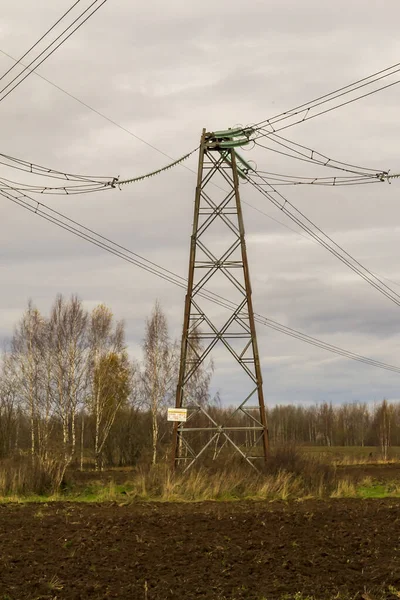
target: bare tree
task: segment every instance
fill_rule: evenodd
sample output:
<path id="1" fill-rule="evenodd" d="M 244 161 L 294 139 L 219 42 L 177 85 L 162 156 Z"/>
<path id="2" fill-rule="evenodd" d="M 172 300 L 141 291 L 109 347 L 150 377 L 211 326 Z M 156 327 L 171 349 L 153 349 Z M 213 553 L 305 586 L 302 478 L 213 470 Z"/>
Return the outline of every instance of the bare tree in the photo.
<path id="1" fill-rule="evenodd" d="M 386 460 L 388 459 L 389 449 L 391 445 L 392 429 L 393 411 L 393 406 L 388 403 L 386 399 L 384 399 L 379 407 L 377 408 L 375 416 L 377 426 L 379 433 L 379 437 L 382 453 L 383 459 Z"/>
<path id="2" fill-rule="evenodd" d="M 333 446 L 333 437 L 335 416 L 333 410 L 332 403 L 329 404 L 325 402 L 319 408 L 319 434 L 323 437 L 325 446 Z"/>
<path id="3" fill-rule="evenodd" d="M 4 353 L 0 365 L 0 458 L 10 455 L 17 444 L 18 432 L 18 421 L 19 415 L 18 408 L 18 399 L 19 401 L 18 390 L 19 386 L 15 371 L 14 365 L 10 358 L 10 354 Z"/>
<path id="4" fill-rule="evenodd" d="M 143 344 L 143 362 L 142 387 L 144 404 L 149 408 L 151 414 L 152 432 L 152 463 L 157 464 L 157 450 L 159 435 L 159 414 L 162 408 L 165 408 L 171 397 L 176 377 L 176 345 L 171 343 L 168 332 L 167 318 L 157 300 L 150 317 L 146 322 L 145 336 Z"/>
<path id="5" fill-rule="evenodd" d="M 200 361 L 204 348 L 201 337 L 201 331 L 197 328 L 191 333 L 190 340 L 188 345 L 187 360 L 188 369 L 192 369 L 193 364 L 196 368 L 185 386 L 185 403 L 189 403 L 194 402 L 200 405 L 205 405 L 209 404 L 211 400 L 210 395 L 210 384 L 214 370 L 214 364 L 212 359 L 206 364 Z"/>

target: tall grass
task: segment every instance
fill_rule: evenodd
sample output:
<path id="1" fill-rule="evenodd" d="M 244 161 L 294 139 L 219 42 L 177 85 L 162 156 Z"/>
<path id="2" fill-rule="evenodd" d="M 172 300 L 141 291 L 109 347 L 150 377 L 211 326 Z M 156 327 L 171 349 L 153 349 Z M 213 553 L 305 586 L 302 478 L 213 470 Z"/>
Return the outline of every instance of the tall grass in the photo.
<path id="1" fill-rule="evenodd" d="M 165 464 L 160 464 L 154 467 L 137 469 L 127 476 L 125 483 L 117 485 L 113 480 L 104 486 L 99 477 L 78 492 L 75 485 L 75 497 L 84 500 L 120 500 L 124 497 L 126 501 L 142 500 L 169 501 L 189 501 L 257 499 L 282 500 L 310 497 L 322 498 L 331 494 L 336 488 L 336 470 L 334 466 L 325 464 L 299 454 L 295 448 L 279 448 L 271 456 L 263 473 L 256 473 L 248 465 L 235 461 L 205 466 L 192 470 L 185 474 L 180 472 L 172 473 Z"/>
<path id="2" fill-rule="evenodd" d="M 293 447 L 276 448 L 269 458 L 268 463 L 262 473 L 255 472 L 246 464 L 233 461 L 223 464 L 216 463 L 211 467 L 201 466 L 184 474 L 180 472 L 172 473 L 164 463 L 150 468 L 143 467 L 126 474 L 126 480 L 123 485 L 118 485 L 112 480 L 106 483 L 99 473 L 93 473 L 93 477 L 82 486 L 74 477 L 73 473 L 67 476 L 67 489 L 61 490 L 61 498 L 92 501 L 96 500 L 103 501 L 122 500 L 189 501 L 255 499 L 282 500 L 311 497 L 318 498 L 328 497 L 332 494 L 341 495 L 344 491 L 343 487 L 339 489 L 335 466 L 327 464 L 300 453 Z M 61 479 L 63 471 L 61 465 L 55 461 L 43 461 L 37 458 L 33 463 L 27 458 L 4 461 L 0 466 L 0 496 L 4 498 L 8 496 L 21 497 L 32 495 L 52 495 L 60 492 Z"/>
<path id="3" fill-rule="evenodd" d="M 94 481 L 87 487 L 79 492 L 74 492 L 68 497 L 80 501 L 122 501 L 126 502 L 141 501 L 178 502 L 223 501 L 252 499 L 257 500 L 285 500 L 312 496 L 321 493 L 321 487 L 316 488 L 314 495 L 305 487 L 301 478 L 289 473 L 282 471 L 274 475 L 254 474 L 248 471 L 234 472 L 229 470 L 210 473 L 207 469 L 201 468 L 186 474 L 173 474 L 166 468 L 159 466 L 148 471 L 138 471 L 122 485 L 111 481 L 105 485 L 98 481 Z"/>
<path id="4" fill-rule="evenodd" d="M 44 460 L 39 457 L 21 457 L 15 457 L 1 462 L 0 467 L 0 496 L 24 496 L 33 494 L 40 495 L 51 494 L 57 492 L 62 484 L 64 469 L 63 465 L 57 460 L 53 459 L 48 459 Z"/>
<path id="5" fill-rule="evenodd" d="M 236 500 L 249 498 L 258 499 L 287 499 L 291 497 L 296 497 L 303 492 L 300 479 L 295 477 L 291 474 L 282 471 L 275 475 L 264 475 L 251 473 L 247 470 L 236 471 L 219 471 L 211 473 L 206 469 L 201 468 L 186 475 L 174 474 L 162 467 L 145 472 L 138 473 L 134 479 L 129 482 L 129 490 L 128 494 L 131 498 L 143 500 L 174 501 Z"/>

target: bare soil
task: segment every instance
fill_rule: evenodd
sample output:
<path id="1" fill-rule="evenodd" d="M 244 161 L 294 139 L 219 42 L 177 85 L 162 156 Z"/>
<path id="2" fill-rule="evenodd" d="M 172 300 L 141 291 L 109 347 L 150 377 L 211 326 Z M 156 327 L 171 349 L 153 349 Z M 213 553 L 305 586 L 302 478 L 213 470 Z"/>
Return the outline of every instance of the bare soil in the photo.
<path id="1" fill-rule="evenodd" d="M 199 598 L 204 600 L 241 599 L 274 600 L 288 594 L 287 599 L 298 592 L 326 600 L 339 592 L 353 596 L 378 598 L 384 590 L 387 598 L 398 598 L 388 586 L 400 589 L 400 501 L 392 499 L 378 500 L 339 499 L 330 501 L 276 502 L 214 502 L 183 504 L 134 503 L 125 505 L 61 503 L 0 505 L 0 600 L 59 600 L 118 599 L 158 600 Z"/>

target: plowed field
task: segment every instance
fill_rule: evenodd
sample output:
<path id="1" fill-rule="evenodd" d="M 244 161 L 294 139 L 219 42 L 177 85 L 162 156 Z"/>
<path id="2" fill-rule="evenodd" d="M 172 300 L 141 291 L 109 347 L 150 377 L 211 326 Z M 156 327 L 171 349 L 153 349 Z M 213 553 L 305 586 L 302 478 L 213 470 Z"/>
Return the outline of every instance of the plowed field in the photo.
<path id="1" fill-rule="evenodd" d="M 0 600 L 62 599 L 77 600 L 118 598 L 126 600 L 249 599 L 273 600 L 299 592 L 324 600 L 338 593 L 351 595 L 369 593 L 372 599 L 386 589 L 388 598 L 398 598 L 394 588 L 400 590 L 400 502 L 396 500 L 334 500 L 284 503 L 249 502 L 180 504 L 133 503 L 125 505 L 61 503 L 14 505 L 0 505 Z"/>

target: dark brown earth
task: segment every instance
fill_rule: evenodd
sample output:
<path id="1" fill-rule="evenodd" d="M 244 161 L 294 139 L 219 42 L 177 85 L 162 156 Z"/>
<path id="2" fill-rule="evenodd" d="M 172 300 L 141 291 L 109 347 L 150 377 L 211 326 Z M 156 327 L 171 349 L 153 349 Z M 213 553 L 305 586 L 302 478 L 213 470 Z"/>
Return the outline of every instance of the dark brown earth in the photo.
<path id="1" fill-rule="evenodd" d="M 128 505 L 60 503 L 17 505 L 0 505 L 0 600 L 67 599 L 76 600 L 117 598 L 139 600 L 198 599 L 263 599 L 292 598 L 297 591 L 324 600 L 338 593 L 355 595 L 375 599 L 385 589 L 388 598 L 398 598 L 393 587 L 400 591 L 400 500 L 334 500 L 282 503 L 255 502 L 179 504 L 133 503 Z"/>

